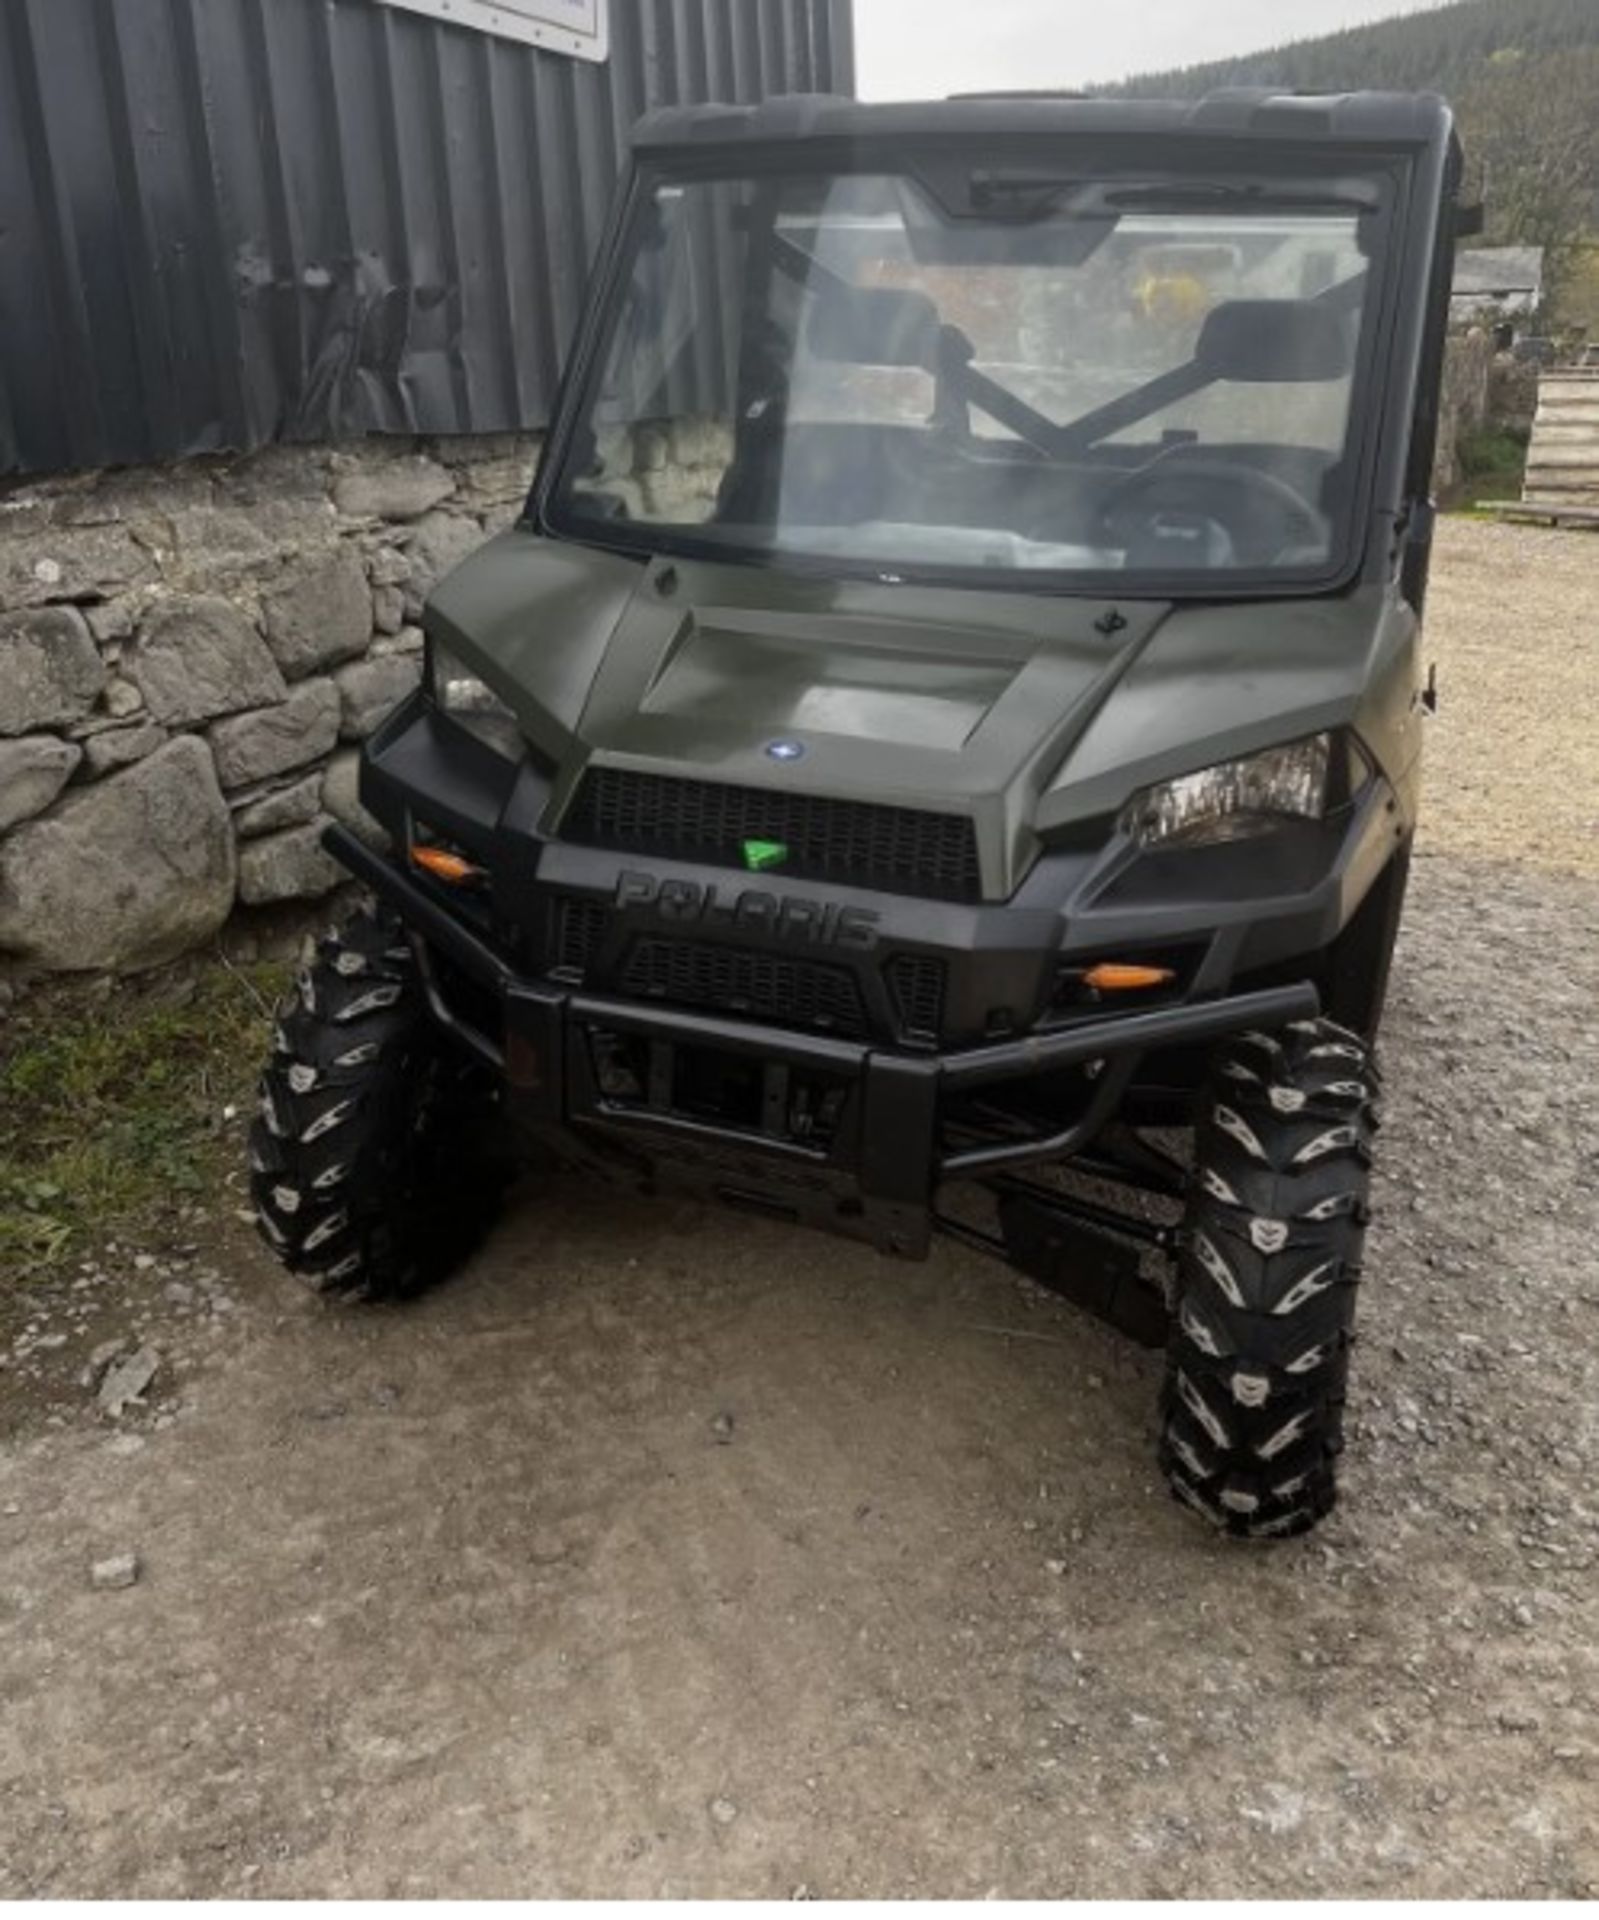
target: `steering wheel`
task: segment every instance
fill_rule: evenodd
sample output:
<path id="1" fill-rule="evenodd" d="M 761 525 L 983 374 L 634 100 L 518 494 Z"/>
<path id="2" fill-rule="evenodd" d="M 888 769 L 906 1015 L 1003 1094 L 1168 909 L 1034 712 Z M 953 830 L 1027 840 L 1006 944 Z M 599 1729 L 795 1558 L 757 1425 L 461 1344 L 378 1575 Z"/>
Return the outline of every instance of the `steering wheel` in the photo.
<path id="1" fill-rule="evenodd" d="M 1188 459 L 1166 454 L 1114 485 L 1098 510 L 1098 537 L 1107 545 L 1145 553 L 1177 534 L 1191 550 L 1197 535 L 1219 531 L 1232 565 L 1270 564 L 1285 548 L 1321 545 L 1325 537 L 1323 516 L 1296 488 L 1266 469 L 1217 459 Z"/>

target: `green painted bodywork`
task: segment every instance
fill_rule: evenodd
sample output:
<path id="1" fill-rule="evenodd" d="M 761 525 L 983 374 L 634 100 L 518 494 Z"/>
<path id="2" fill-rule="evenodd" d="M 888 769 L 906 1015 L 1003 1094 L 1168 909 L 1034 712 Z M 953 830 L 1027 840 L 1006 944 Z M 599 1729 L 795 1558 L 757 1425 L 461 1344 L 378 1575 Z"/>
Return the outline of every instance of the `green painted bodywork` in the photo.
<path id="1" fill-rule="evenodd" d="M 517 527 L 496 537 L 443 581 L 429 602 L 425 622 L 505 699 L 555 780 L 547 826 L 553 827 L 588 762 L 971 815 L 976 825 L 985 898 L 1009 898 L 1049 837 L 1114 817 L 1140 787 L 1323 729 L 1351 725 L 1398 793 L 1404 825 L 1413 817 L 1420 732 L 1418 622 L 1394 586 L 1361 585 L 1339 596 L 1194 607 L 830 578 L 762 566 L 682 560 L 650 565 Z M 764 750 L 774 738 L 802 739 L 805 756 L 779 765 Z"/>
<path id="2" fill-rule="evenodd" d="M 1238 90 L 1194 103 L 975 100 L 906 107 L 804 99 L 655 116 L 635 133 L 635 174 L 623 190 L 525 520 L 490 541 L 437 587 L 424 614 L 427 631 L 453 648 L 512 708 L 552 788 L 541 826 L 552 833 L 589 763 L 968 815 L 975 824 L 984 899 L 1009 900 L 1051 840 L 1108 845 L 1118 813 L 1142 787 L 1326 729 L 1352 728 L 1392 793 L 1390 852 L 1415 824 L 1423 701 L 1418 647 L 1431 517 L 1427 500 L 1460 156 L 1448 108 L 1434 96 L 1345 95 L 1310 98 Z M 1370 456 L 1357 478 L 1352 564 L 1323 590 L 1241 593 L 1227 603 L 1041 593 L 1011 572 L 1003 588 L 764 562 L 628 554 L 551 535 L 548 507 L 619 284 L 630 196 L 651 170 L 789 160 L 808 151 L 896 154 L 905 140 L 964 140 L 983 153 L 998 139 L 1029 142 L 1130 140 L 1169 171 L 1214 164 L 1269 179 L 1274 154 L 1389 167 L 1397 184 L 1385 269 L 1390 285 L 1364 407 Z M 793 736 L 804 754 L 779 760 L 766 747 Z"/>

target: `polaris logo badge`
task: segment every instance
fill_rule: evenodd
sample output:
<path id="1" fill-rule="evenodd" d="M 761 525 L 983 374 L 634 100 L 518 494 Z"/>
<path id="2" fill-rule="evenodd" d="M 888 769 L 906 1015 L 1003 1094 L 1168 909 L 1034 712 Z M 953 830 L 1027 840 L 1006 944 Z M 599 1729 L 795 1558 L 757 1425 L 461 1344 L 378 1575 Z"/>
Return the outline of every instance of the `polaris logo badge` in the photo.
<path id="1" fill-rule="evenodd" d="M 702 926 L 711 929 L 733 929 L 756 938 L 869 950 L 877 946 L 880 915 L 871 909 L 827 903 L 749 888 L 731 895 L 718 886 L 684 879 L 658 880 L 653 874 L 624 870 L 619 876 L 613 904 L 620 911 L 649 914 L 664 922 Z"/>
<path id="2" fill-rule="evenodd" d="M 806 749 L 801 741 L 791 738 L 780 738 L 765 744 L 764 753 L 773 760 L 785 763 L 796 761 L 804 756 Z"/>
<path id="3" fill-rule="evenodd" d="M 768 871 L 786 863 L 789 853 L 788 847 L 780 841 L 761 839 L 746 839 L 740 844 L 745 865 L 752 872 Z"/>

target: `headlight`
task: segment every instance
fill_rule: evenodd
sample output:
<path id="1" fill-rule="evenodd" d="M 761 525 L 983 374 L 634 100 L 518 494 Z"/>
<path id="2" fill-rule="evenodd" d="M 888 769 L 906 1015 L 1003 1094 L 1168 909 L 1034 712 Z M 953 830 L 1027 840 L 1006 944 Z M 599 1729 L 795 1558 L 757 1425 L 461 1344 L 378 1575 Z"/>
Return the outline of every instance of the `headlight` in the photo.
<path id="1" fill-rule="evenodd" d="M 446 647 L 430 641 L 430 685 L 434 703 L 457 724 L 502 756 L 518 761 L 524 754 L 524 741 L 512 710 L 480 678 Z"/>
<path id="2" fill-rule="evenodd" d="M 1147 789 L 1135 796 L 1122 816 L 1121 827 L 1143 847 L 1208 845 L 1256 836 L 1292 819 L 1320 820 L 1328 811 L 1334 782 L 1335 742 L 1325 733 L 1225 763 Z M 1339 741 L 1338 786 L 1345 787 L 1344 762 L 1356 760 L 1356 749 Z"/>

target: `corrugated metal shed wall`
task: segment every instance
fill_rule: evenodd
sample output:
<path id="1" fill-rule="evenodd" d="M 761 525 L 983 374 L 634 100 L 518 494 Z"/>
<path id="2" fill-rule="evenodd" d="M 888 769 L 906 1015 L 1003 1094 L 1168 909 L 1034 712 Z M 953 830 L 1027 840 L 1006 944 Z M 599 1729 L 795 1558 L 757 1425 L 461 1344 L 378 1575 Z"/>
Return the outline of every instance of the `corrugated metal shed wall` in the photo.
<path id="1" fill-rule="evenodd" d="M 0 473 L 141 462 L 188 452 L 379 432 L 481 432 L 543 425 L 632 120 L 655 104 L 853 88 L 850 0 L 612 0 L 612 58 L 597 66 L 364 0 L 0 0 Z"/>

